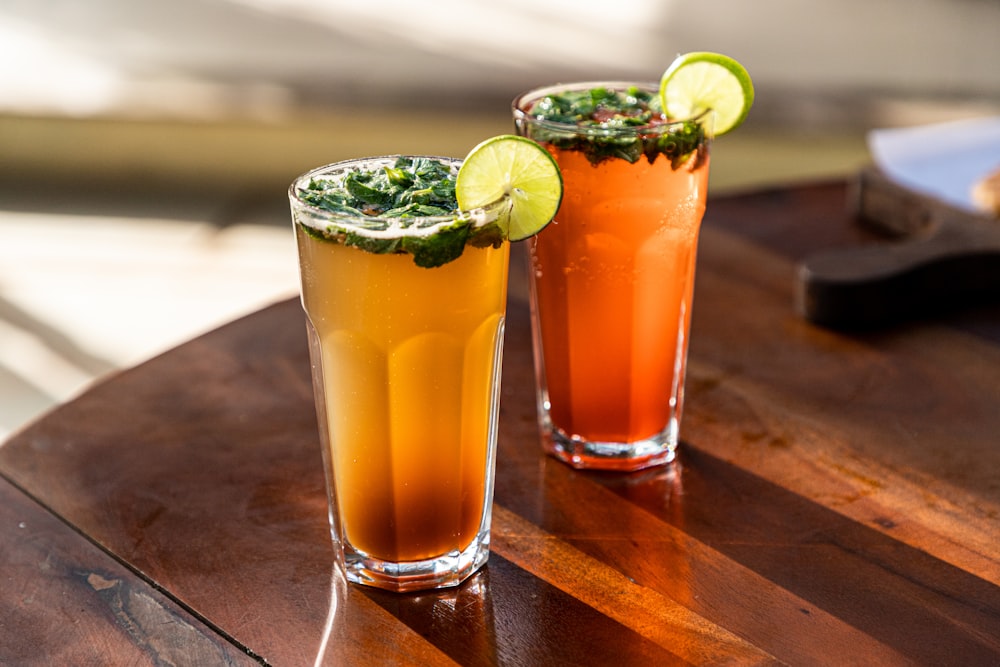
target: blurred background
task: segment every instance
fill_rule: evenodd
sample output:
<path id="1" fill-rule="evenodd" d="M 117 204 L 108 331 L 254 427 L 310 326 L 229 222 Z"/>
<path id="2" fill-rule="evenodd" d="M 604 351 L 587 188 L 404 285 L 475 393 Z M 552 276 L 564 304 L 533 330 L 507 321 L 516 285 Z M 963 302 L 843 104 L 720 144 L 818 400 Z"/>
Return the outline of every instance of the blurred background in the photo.
<path id="1" fill-rule="evenodd" d="M 509 100 L 530 87 L 567 80 L 624 79 L 655 81 L 677 53 L 695 50 L 723 51 L 744 63 L 754 78 L 758 99 L 746 125 L 714 146 L 712 194 L 849 175 L 868 162 L 867 130 L 1000 114 L 1000 4 L 994 0 L 623 0 L 613 3 L 561 0 L 170 0 L 1 0 L 0 5 L 0 439 L 108 373 L 133 365 L 207 330 L 298 291 L 285 189 L 293 177 L 310 168 L 347 157 L 402 152 L 461 156 L 487 136 L 511 131 Z"/>

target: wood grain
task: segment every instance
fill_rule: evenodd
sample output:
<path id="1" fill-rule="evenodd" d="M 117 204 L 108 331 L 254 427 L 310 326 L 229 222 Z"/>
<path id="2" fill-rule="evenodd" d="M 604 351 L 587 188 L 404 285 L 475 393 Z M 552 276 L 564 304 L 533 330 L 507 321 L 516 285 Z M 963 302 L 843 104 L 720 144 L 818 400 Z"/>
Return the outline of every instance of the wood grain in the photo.
<path id="1" fill-rule="evenodd" d="M 0 479 L 0 663 L 5 666 L 106 664 L 112 657 L 117 664 L 142 665 L 251 665 L 259 662 L 195 617 L 79 535 L 2 477 Z"/>
<path id="2" fill-rule="evenodd" d="M 852 220 L 845 183 L 825 183 L 712 199 L 701 240 L 682 444 L 676 465 L 628 475 L 576 471 L 541 454 L 536 425 L 529 320 L 521 276 L 512 284 L 504 362 L 492 554 L 488 566 L 459 589 L 405 596 L 348 585 L 332 564 L 303 319 L 298 301 L 284 301 L 197 339 L 100 384 L 16 435 L 0 451 L 0 471 L 15 485 L 4 488 L 2 559 L 1 609 L 23 627 L 57 628 L 77 605 L 85 612 L 64 636 L 38 631 L 0 636 L 0 656 L 20 656 L 32 642 L 73 658 L 84 635 L 93 654 L 126 662 L 173 635 L 147 624 L 131 635 L 106 596 L 126 579 L 173 610 L 214 649 L 244 647 L 258 663 L 275 665 L 770 664 L 988 665 L 1000 663 L 1000 451 L 995 444 L 1000 427 L 1000 309 L 987 305 L 869 333 L 841 333 L 813 326 L 794 312 L 796 263 L 819 249 L 865 244 L 873 233 Z M 23 601 L 31 569 L 60 549 L 103 556 L 124 570 L 60 568 L 99 575 L 48 581 L 35 595 L 62 602 L 27 608 Z M 22 540 L 14 522 L 25 503 L 63 529 Z"/>

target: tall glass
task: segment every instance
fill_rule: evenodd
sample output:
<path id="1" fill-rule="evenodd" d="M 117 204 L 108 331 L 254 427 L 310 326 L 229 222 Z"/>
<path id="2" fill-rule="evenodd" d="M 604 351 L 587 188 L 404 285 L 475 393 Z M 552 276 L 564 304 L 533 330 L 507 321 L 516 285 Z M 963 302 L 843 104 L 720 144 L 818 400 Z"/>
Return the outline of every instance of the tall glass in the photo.
<path id="1" fill-rule="evenodd" d="M 466 246 L 460 257 L 435 268 L 418 267 L 412 255 L 401 253 L 378 254 L 329 240 L 320 233 L 333 221 L 340 227 L 372 224 L 372 217 L 337 214 L 309 206 L 299 194 L 311 179 L 392 165 L 396 156 L 340 162 L 299 176 L 289 191 L 300 262 L 302 301 L 307 316 L 314 389 L 328 489 L 331 530 L 337 553 L 349 581 L 399 591 L 435 588 L 460 584 L 488 559 L 509 250 L 508 242 L 486 247 Z M 484 208 L 459 214 L 481 224 L 507 214 L 510 202 L 503 200 Z M 395 231 L 405 237 L 422 227 L 455 221 L 454 217 L 416 218 L 409 229 Z M 456 172 L 461 162 L 448 160 Z"/>
<path id="2" fill-rule="evenodd" d="M 558 161 L 564 184 L 564 198 L 554 221 L 531 241 L 531 298 L 540 429 L 545 450 L 574 467 L 628 471 L 670 462 L 675 458 L 682 409 L 698 235 L 706 201 L 712 116 L 651 126 L 613 129 L 541 120 L 532 115 L 531 108 L 540 98 L 570 90 L 642 88 L 658 96 L 658 87 L 623 82 L 589 82 L 537 89 L 515 98 L 512 109 L 518 132 L 543 144 Z"/>

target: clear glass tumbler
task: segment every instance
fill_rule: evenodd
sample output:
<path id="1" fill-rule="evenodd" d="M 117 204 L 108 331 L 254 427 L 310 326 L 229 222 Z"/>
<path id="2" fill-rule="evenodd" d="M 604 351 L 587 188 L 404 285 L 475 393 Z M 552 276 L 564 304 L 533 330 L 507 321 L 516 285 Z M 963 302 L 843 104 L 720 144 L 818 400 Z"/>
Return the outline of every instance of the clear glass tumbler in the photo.
<path id="1" fill-rule="evenodd" d="M 513 100 L 513 113 L 517 131 L 543 144 L 557 160 L 564 180 L 564 198 L 554 221 L 530 242 L 531 264 L 530 285 L 540 427 L 545 451 L 575 467 L 627 471 L 670 462 L 675 458 L 682 409 L 698 237 L 707 197 L 711 113 L 699 118 L 637 127 L 581 126 L 575 123 L 539 119 L 531 110 L 538 100 L 567 91 L 638 88 L 658 96 L 655 85 L 620 82 L 587 82 L 532 90 Z"/>
<path id="2" fill-rule="evenodd" d="M 509 254 L 507 241 L 485 247 L 466 246 L 459 257 L 433 269 L 416 265 L 412 255 L 402 252 L 377 253 L 341 243 L 323 234 L 333 222 L 337 228 L 373 228 L 380 219 L 321 210 L 304 202 L 300 194 L 313 178 L 332 178 L 352 170 L 391 167 L 397 156 L 339 162 L 304 174 L 291 185 L 289 193 L 300 262 L 302 301 L 307 317 L 315 399 L 328 488 L 331 530 L 337 554 L 349 581 L 401 592 L 457 585 L 481 567 L 488 559 Z M 403 242 L 429 227 L 454 224 L 456 216 L 410 218 L 406 230 L 399 227 L 399 219 L 383 219 L 389 230 L 378 238 L 398 235 Z M 503 200 L 482 209 L 456 214 L 478 226 L 508 213 L 509 201 Z M 457 160 L 447 160 L 455 172 L 461 164 Z"/>

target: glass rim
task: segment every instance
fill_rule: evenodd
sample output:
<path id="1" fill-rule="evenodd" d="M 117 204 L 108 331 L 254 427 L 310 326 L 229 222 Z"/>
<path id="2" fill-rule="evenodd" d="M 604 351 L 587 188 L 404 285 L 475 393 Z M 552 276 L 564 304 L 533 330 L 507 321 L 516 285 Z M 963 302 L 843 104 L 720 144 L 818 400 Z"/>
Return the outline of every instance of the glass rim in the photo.
<path id="1" fill-rule="evenodd" d="M 462 158 L 428 155 L 402 154 L 383 155 L 344 159 L 310 169 L 293 179 L 287 191 L 297 214 L 306 213 L 311 218 L 328 222 L 340 221 L 344 226 L 357 228 L 361 235 L 386 238 L 401 238 L 409 236 L 427 236 L 442 225 L 463 221 L 472 221 L 475 226 L 481 226 L 497 219 L 510 206 L 510 197 L 505 195 L 486 205 L 468 210 L 457 209 L 447 215 L 397 217 L 389 217 L 373 215 L 358 215 L 327 210 L 305 202 L 300 196 L 301 186 L 319 176 L 341 173 L 345 174 L 350 168 L 364 164 L 379 166 L 390 165 L 400 158 L 420 158 L 436 160 L 449 165 L 455 174 L 463 162 Z M 386 231 L 381 232 L 367 228 L 362 229 L 349 221 L 363 220 L 369 225 L 384 223 L 387 227 Z M 400 222 L 408 223 L 404 228 Z"/>
<path id="2" fill-rule="evenodd" d="M 671 119 L 663 123 L 649 126 L 617 127 L 581 126 L 575 123 L 536 118 L 523 108 L 526 102 L 535 101 L 551 94 L 560 92 L 585 90 L 602 87 L 620 91 L 635 86 L 659 95 L 659 83 L 647 81 L 635 81 L 594 80 L 551 84 L 534 88 L 521 93 L 512 100 L 511 109 L 515 122 L 525 122 L 554 131 L 582 135 L 602 137 L 647 137 L 670 133 L 678 127 L 691 122 L 702 124 L 705 120 L 713 117 L 714 112 L 709 109 L 689 118 Z"/>

